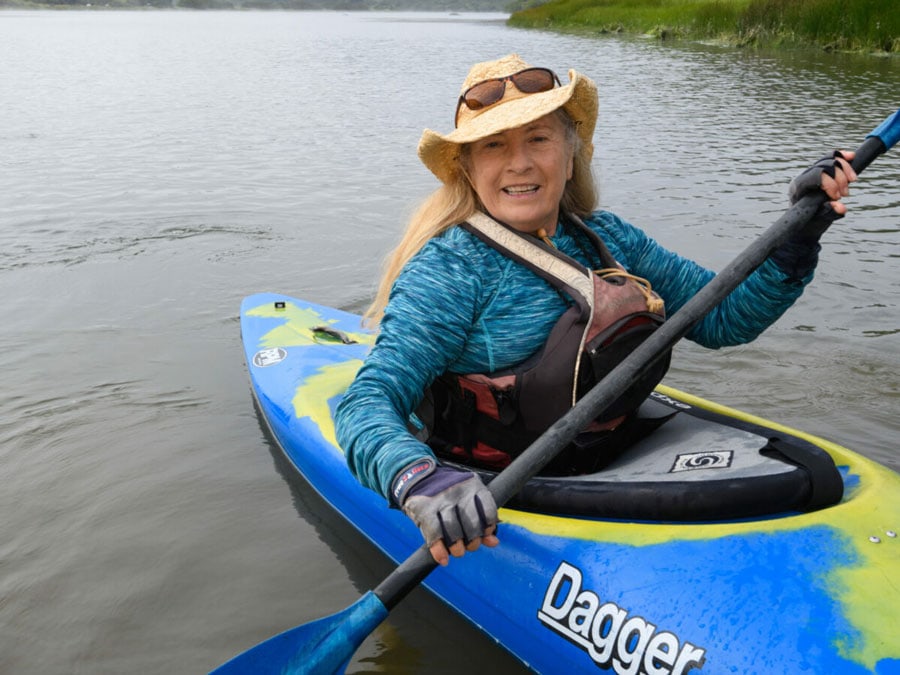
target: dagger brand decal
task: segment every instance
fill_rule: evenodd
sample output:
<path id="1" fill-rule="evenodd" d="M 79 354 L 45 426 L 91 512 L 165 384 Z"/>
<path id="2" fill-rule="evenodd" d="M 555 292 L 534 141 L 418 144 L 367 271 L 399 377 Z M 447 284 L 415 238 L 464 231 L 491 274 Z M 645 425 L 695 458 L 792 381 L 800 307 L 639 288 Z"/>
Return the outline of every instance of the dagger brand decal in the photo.
<path id="1" fill-rule="evenodd" d="M 581 570 L 566 562 L 561 562 L 546 591 L 543 602 L 537 616 L 542 623 L 585 651 L 600 668 L 611 669 L 618 675 L 686 675 L 692 668 L 701 669 L 704 663 L 706 650 L 687 642 L 683 642 L 674 633 L 663 630 L 639 616 L 629 615 L 629 611 L 609 601 L 604 602 L 595 592 L 582 588 L 583 576 Z"/>

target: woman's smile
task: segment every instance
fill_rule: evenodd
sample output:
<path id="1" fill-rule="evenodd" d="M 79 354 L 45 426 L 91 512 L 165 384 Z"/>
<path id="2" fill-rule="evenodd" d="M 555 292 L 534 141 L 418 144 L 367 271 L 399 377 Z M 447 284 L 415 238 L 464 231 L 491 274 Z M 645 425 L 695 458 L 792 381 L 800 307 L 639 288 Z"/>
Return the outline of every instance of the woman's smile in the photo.
<path id="1" fill-rule="evenodd" d="M 539 188 L 537 185 L 528 185 L 524 186 L 509 186 L 503 189 L 506 193 L 512 196 L 517 196 L 528 195 L 536 193 Z"/>

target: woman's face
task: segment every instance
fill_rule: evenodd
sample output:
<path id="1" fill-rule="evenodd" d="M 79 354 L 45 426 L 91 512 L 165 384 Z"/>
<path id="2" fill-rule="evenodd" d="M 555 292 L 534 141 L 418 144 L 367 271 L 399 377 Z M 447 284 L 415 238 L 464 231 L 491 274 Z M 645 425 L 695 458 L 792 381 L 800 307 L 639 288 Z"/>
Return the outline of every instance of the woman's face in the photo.
<path id="1" fill-rule="evenodd" d="M 469 150 L 468 173 L 480 201 L 491 216 L 522 232 L 533 233 L 543 227 L 551 236 L 555 231 L 560 203 L 567 180 L 572 177 L 574 149 L 571 142 L 567 140 L 564 122 L 555 114 L 551 113 L 531 123 L 487 137 L 471 144 Z"/>

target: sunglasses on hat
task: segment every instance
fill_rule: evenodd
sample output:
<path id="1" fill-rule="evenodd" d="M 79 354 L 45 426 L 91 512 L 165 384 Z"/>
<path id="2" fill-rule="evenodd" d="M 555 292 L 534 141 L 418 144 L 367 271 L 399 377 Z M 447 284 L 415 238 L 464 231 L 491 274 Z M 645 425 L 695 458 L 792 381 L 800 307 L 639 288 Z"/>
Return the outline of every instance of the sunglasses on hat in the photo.
<path id="1" fill-rule="evenodd" d="M 550 91 L 557 84 L 561 85 L 559 78 L 550 69 L 538 67 L 532 67 L 507 76 L 485 80 L 474 85 L 466 90 L 459 98 L 454 121 L 454 127 L 458 126 L 458 118 L 461 107 L 464 103 L 470 110 L 477 111 L 494 104 L 503 98 L 507 82 L 511 81 L 521 93 L 528 94 Z"/>

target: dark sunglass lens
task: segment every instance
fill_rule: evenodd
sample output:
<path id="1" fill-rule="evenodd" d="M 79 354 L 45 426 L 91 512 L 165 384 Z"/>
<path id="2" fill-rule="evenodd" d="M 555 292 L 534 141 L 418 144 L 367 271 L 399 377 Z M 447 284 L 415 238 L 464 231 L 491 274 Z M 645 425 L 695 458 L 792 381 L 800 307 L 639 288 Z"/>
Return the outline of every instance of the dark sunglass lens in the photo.
<path id="1" fill-rule="evenodd" d="M 466 105 L 472 110 L 479 110 L 484 107 L 491 105 L 502 98 L 505 88 L 505 82 L 500 80 L 490 80 L 476 84 L 465 93 L 464 97 Z"/>
<path id="2" fill-rule="evenodd" d="M 533 69 L 520 72 L 511 78 L 516 87 L 523 93 L 534 93 L 548 91 L 554 87 L 554 77 L 552 73 L 545 69 Z"/>

